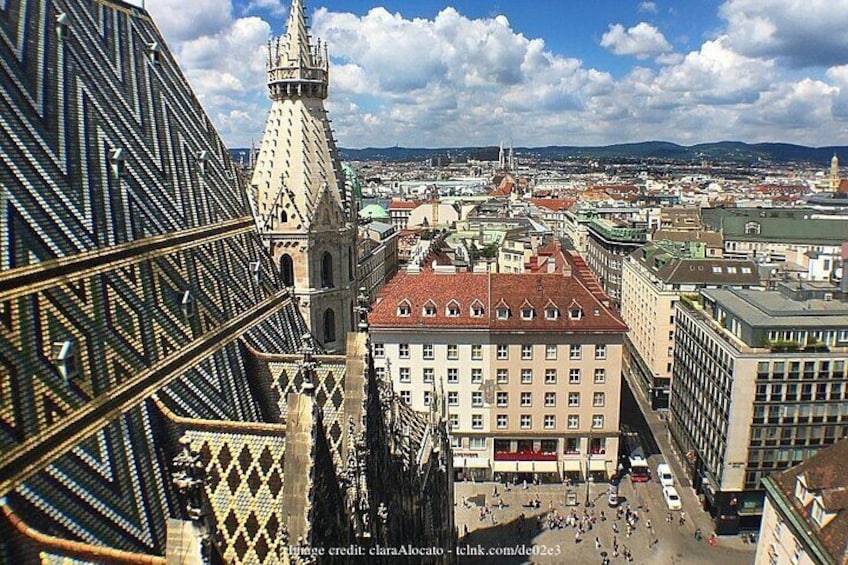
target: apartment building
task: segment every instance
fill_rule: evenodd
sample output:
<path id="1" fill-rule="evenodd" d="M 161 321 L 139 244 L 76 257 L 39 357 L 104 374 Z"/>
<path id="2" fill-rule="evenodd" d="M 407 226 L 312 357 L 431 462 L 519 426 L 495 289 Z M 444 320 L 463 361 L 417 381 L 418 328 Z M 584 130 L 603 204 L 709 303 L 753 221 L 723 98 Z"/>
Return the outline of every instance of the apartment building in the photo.
<path id="1" fill-rule="evenodd" d="M 586 262 L 598 278 L 604 290 L 609 296 L 612 302 L 617 308 L 620 303 L 622 286 L 621 281 L 623 259 L 628 255 L 643 245 L 647 240 L 647 230 L 642 227 L 638 227 L 635 223 L 596 218 L 587 223 Z"/>
<path id="2" fill-rule="evenodd" d="M 848 377 L 845 370 L 848 359 L 848 302 L 833 299 L 835 288 L 781 283 L 776 290 L 726 289 L 701 290 L 697 302 L 684 297 L 677 303 L 673 374 L 669 418 L 671 435 L 680 453 L 685 454 L 694 487 L 702 494 L 720 533 L 732 533 L 742 527 L 758 525 L 763 511 L 762 479 L 775 471 L 797 465 L 815 454 L 820 448 L 848 435 Z"/>
<path id="3" fill-rule="evenodd" d="M 654 241 L 625 258 L 622 269 L 621 316 L 630 329 L 625 342 L 624 373 L 649 401 L 653 409 L 668 409 L 672 374 L 675 319 L 675 306 L 683 293 L 697 293 L 699 289 L 729 286 L 750 287 L 760 285 L 757 267 L 752 261 L 715 259 L 707 257 L 706 244 L 699 240 L 682 242 Z"/>
<path id="4" fill-rule="evenodd" d="M 569 270 L 554 274 L 438 273 L 426 268 L 418 273 L 401 273 L 383 289 L 369 317 L 376 371 L 390 375 L 397 393 L 416 410 L 425 410 L 439 397 L 443 398 L 450 420 L 457 477 L 561 480 L 564 474 L 581 481 L 591 474 L 595 480 L 606 480 L 615 472 L 618 448 L 619 406 L 622 342 L 626 327 L 619 317 L 604 305 L 605 296 L 596 285 L 591 289 Z"/>
<path id="5" fill-rule="evenodd" d="M 763 482 L 766 492 L 766 501 L 754 565 L 777 565 L 785 563 L 800 565 L 841 565 L 848 562 L 848 474 L 844 469 L 848 456 L 848 439 L 843 439 L 832 446 L 821 450 L 811 458 L 797 466 L 766 478 Z"/>

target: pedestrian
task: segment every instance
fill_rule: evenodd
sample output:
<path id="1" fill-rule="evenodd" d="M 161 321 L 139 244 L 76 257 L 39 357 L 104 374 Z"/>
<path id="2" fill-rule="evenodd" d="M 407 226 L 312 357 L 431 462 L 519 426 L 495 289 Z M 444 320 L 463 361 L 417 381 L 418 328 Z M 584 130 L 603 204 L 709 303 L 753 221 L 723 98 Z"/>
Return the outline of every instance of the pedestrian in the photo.
<path id="1" fill-rule="evenodd" d="M 648 519 L 645 524 L 647 529 L 650 531 L 652 531 L 652 524 L 650 519 Z"/>
<path id="2" fill-rule="evenodd" d="M 672 521 L 672 514 L 669 512 L 668 511 L 666 518 L 666 523 L 671 523 Z"/>
<path id="3" fill-rule="evenodd" d="M 601 543 L 598 537 L 596 537 L 595 540 L 595 546 L 597 550 L 600 550 L 601 548 Z"/>
<path id="4" fill-rule="evenodd" d="M 619 530 L 618 529 L 617 523 L 614 522 L 612 525 L 612 528 L 613 532 L 617 534 Z"/>
<path id="5" fill-rule="evenodd" d="M 492 493 L 493 498 L 498 496 L 498 492 L 497 485 L 496 483 L 493 488 L 493 495 Z"/>
<path id="6" fill-rule="evenodd" d="M 469 533 L 467 524 L 463 524 L 463 528 L 464 536 L 462 537 L 468 537 Z"/>
<path id="7" fill-rule="evenodd" d="M 527 484 L 527 480 L 525 479 L 524 479 L 522 484 L 522 488 L 525 490 L 527 490 L 528 486 Z"/>
<path id="8" fill-rule="evenodd" d="M 496 519 L 494 513 L 491 514 L 491 519 L 492 525 L 496 525 Z"/>
<path id="9" fill-rule="evenodd" d="M 606 517 L 604 512 L 602 509 L 600 512 L 600 517 L 601 521 L 606 521 Z"/>
<path id="10" fill-rule="evenodd" d="M 575 534 L 575 543 L 578 544 L 580 543 L 580 535 L 581 533 L 579 529 L 578 529 Z"/>
<path id="11" fill-rule="evenodd" d="M 502 497 L 499 497 L 498 501 L 498 505 L 500 510 L 503 510 L 505 505 Z"/>

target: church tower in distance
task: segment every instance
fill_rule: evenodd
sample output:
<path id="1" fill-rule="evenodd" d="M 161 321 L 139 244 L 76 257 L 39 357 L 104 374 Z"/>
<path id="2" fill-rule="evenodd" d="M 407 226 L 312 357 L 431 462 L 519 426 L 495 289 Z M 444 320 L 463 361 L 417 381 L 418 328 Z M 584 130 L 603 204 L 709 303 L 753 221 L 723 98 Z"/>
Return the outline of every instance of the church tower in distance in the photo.
<path id="1" fill-rule="evenodd" d="M 356 279 L 356 248 L 357 234 L 352 197 L 346 190 L 344 175 L 323 101 L 327 98 L 329 61 L 325 44 L 310 45 L 303 0 L 292 0 L 286 35 L 270 41 L 268 52 L 268 89 L 272 102 L 252 176 L 251 185 L 258 228 L 285 285 L 292 288 L 300 310 L 314 336 L 330 351 L 343 350 L 346 332 L 353 330 L 353 311 L 358 286 Z"/>

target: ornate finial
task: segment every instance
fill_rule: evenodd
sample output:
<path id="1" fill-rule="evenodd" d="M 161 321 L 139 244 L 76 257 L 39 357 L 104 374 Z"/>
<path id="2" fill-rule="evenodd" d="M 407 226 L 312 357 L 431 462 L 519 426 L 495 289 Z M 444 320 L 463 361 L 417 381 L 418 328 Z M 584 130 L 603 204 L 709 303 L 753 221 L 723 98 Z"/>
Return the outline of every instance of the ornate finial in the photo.
<path id="1" fill-rule="evenodd" d="M 314 392 L 315 386 L 315 368 L 317 364 L 313 357 L 315 350 L 313 345 L 314 341 L 311 334 L 304 334 L 302 337 L 302 346 L 301 348 L 302 358 L 299 364 L 300 369 L 303 380 L 302 390 L 306 393 L 310 393 Z"/>
<path id="2" fill-rule="evenodd" d="M 191 439 L 188 434 L 184 434 L 178 441 L 182 450 L 172 460 L 173 469 L 172 476 L 172 483 L 185 503 L 185 513 L 192 521 L 202 522 L 203 517 L 202 490 L 206 483 L 205 469 L 198 452 L 193 449 Z"/>

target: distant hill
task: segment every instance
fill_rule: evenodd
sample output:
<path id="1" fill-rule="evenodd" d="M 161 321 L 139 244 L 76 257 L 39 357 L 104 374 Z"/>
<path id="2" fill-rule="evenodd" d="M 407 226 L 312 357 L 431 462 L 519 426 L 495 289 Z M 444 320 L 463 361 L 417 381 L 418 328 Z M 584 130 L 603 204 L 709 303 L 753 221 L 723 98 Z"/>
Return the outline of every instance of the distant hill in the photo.
<path id="1" fill-rule="evenodd" d="M 848 164 L 848 146 L 810 147 L 784 143 L 761 143 L 751 144 L 743 142 L 725 141 L 684 146 L 662 140 L 601 146 L 570 146 L 522 147 L 514 149 L 517 153 L 551 159 L 652 159 L 695 162 L 703 160 L 748 163 L 760 162 L 791 163 L 813 163 L 822 166 L 829 164 L 831 157 L 835 154 Z M 449 157 L 453 160 L 476 159 L 497 160 L 498 147 L 411 148 L 397 147 L 352 149 L 340 148 L 342 160 L 365 161 L 384 161 L 397 162 L 422 160 L 433 157 Z M 246 159 L 247 149 L 230 149 L 236 159 Z"/>

